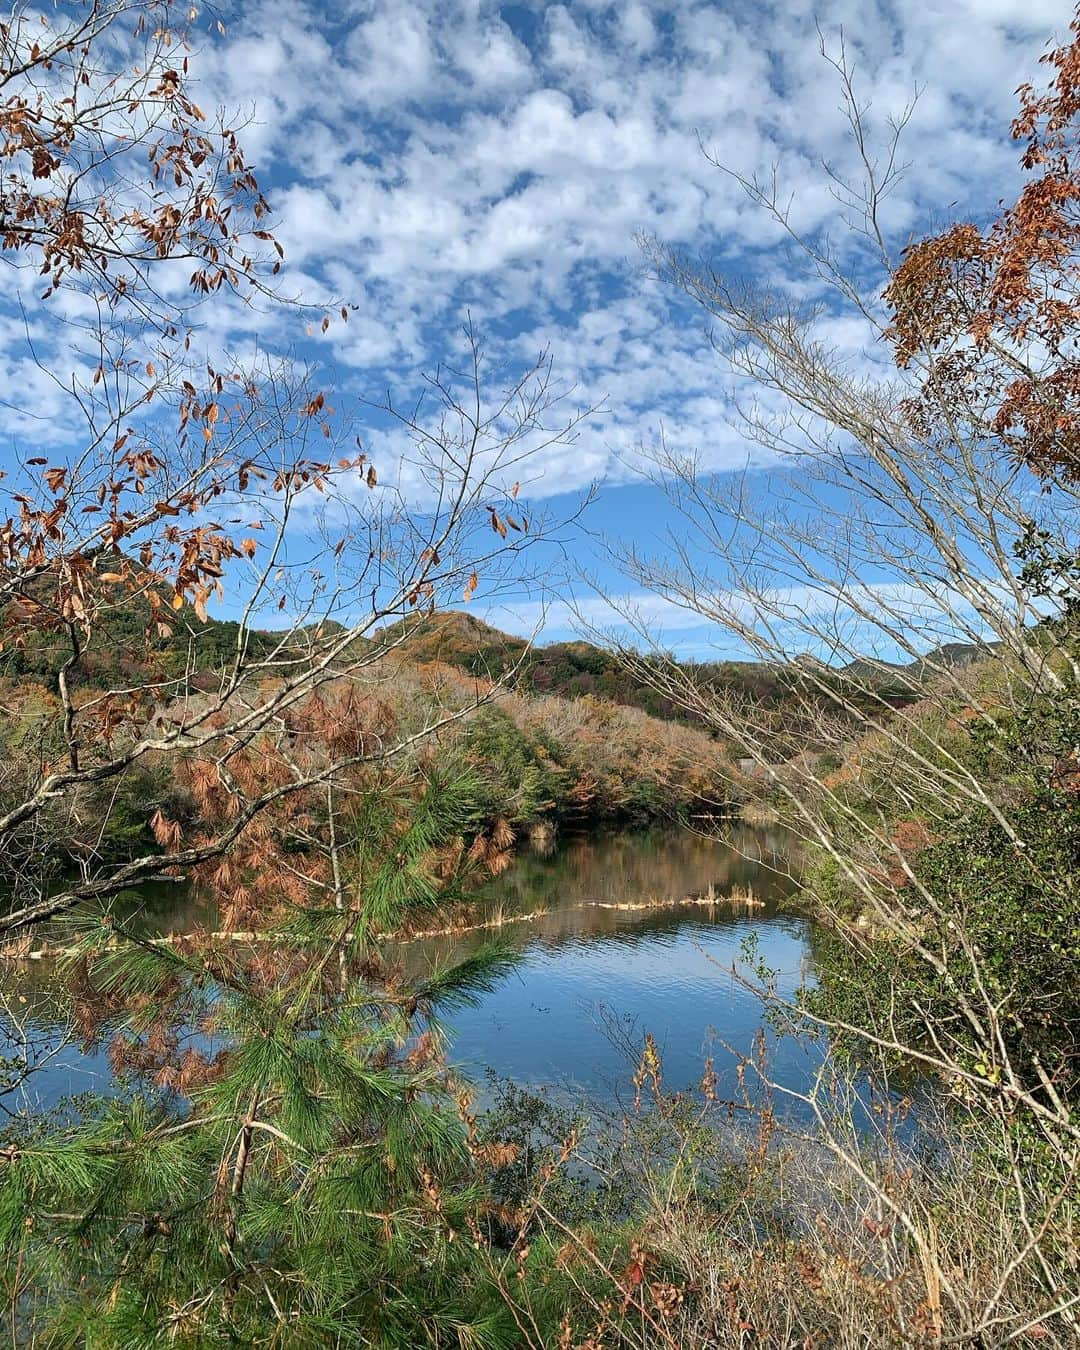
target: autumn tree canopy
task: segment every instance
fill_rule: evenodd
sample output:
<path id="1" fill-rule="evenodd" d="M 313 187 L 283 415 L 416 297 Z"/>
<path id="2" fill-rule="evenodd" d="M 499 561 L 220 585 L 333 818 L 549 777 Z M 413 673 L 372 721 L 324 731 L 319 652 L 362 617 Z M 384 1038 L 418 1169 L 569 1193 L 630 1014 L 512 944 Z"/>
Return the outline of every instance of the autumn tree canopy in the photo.
<path id="1" fill-rule="evenodd" d="M 987 226 L 963 221 L 908 248 L 884 294 L 894 318 L 889 332 L 899 365 L 917 372 L 921 391 L 911 410 L 924 424 L 948 404 L 957 417 L 983 427 L 1017 459 L 1042 476 L 1080 477 L 1080 355 L 1076 346 L 1080 319 L 1080 16 L 1071 22 L 1072 41 L 1049 50 L 1041 59 L 1052 73 L 1045 89 L 1026 84 L 1018 90 L 1020 110 L 1012 125 L 1012 138 L 1023 146 L 1021 164 L 1028 176 L 1017 198 Z"/>

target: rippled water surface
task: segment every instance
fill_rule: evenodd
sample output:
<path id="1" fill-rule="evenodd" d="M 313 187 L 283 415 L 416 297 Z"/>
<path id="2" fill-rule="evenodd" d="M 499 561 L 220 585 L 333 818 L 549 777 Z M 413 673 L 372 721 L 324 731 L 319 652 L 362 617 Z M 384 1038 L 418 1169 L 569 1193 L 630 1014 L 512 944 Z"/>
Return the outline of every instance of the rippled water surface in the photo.
<path id="1" fill-rule="evenodd" d="M 756 856 L 780 863 L 775 840 L 747 834 L 737 840 L 741 852 L 682 832 L 627 835 L 571 842 L 548 858 L 524 857 L 493 889 L 510 914 L 546 909 L 542 916 L 520 924 L 508 922 L 498 933 L 520 950 L 520 962 L 476 1007 L 453 1014 L 454 1059 L 476 1076 L 488 1069 L 526 1085 L 552 1085 L 603 1097 L 626 1088 L 646 1031 L 652 1034 L 662 1052 L 666 1083 L 675 1089 L 700 1080 L 705 1057 L 712 1055 L 719 1069 L 750 1049 L 761 1026 L 761 1005 L 735 974 L 747 975 L 748 938 L 760 959 L 777 973 L 778 988 L 791 994 L 810 977 L 807 922 L 780 912 L 784 881 Z M 815 1058 L 788 1041 L 772 1047 L 773 1068 L 786 1078 L 802 1080 Z M 410 959 L 421 962 L 462 954 L 489 934 L 423 943 Z M 729 899 L 752 890 L 757 905 Z M 712 893 L 714 906 L 691 902 Z"/>
<path id="2" fill-rule="evenodd" d="M 475 1005 L 449 1015 L 454 1060 L 478 1079 L 488 1070 L 523 1085 L 607 1099 L 625 1094 L 646 1031 L 654 1036 L 663 1056 L 665 1082 L 672 1090 L 699 1081 L 708 1055 L 724 1078 L 732 1075 L 736 1056 L 748 1052 L 762 1028 L 761 1005 L 736 976 L 749 974 L 748 959 L 761 960 L 775 972 L 780 992 L 792 993 L 811 977 L 808 922 L 783 913 L 779 903 L 784 893 L 782 840 L 765 834 L 740 834 L 729 847 L 688 833 L 668 831 L 571 840 L 545 855 L 530 849 L 479 898 L 477 917 L 498 922 L 497 935 L 519 953 L 519 960 Z M 34 1077 L 36 1098 L 49 1103 L 69 1093 L 108 1085 L 107 1058 L 69 1046 Z M 42 1028 L 64 1020 L 63 996 L 52 968 L 41 964 L 6 973 L 19 1015 Z M 399 956 L 411 972 L 466 955 L 493 935 L 489 929 L 402 944 Z M 768 1036 L 772 1072 L 790 1086 L 801 1086 L 818 1063 L 815 1049 Z M 191 912 L 185 900 L 172 915 L 159 899 L 147 896 L 147 915 L 159 929 L 183 927 Z M 752 891 L 756 905 L 732 898 Z"/>

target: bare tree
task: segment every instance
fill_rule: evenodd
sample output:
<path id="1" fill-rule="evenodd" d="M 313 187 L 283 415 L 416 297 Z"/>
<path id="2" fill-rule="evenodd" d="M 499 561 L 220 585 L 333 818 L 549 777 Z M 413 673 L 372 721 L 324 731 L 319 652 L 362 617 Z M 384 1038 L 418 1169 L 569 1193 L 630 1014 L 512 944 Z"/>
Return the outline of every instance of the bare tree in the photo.
<path id="1" fill-rule="evenodd" d="M 525 574 L 526 554 L 545 530 L 518 499 L 528 459 L 572 438 L 582 415 L 564 406 L 545 353 L 530 368 L 495 374 L 470 326 L 464 337 L 465 365 L 438 370 L 407 410 L 388 396 L 374 420 L 387 448 L 377 469 L 358 437 L 360 406 L 319 386 L 314 369 L 266 351 L 244 361 L 214 355 L 198 326 L 211 312 L 229 327 L 231 306 L 262 305 L 269 325 L 305 313 L 273 290 L 281 252 L 268 227 L 268 209 L 231 125 L 206 118 L 189 89 L 187 16 L 156 0 L 89 0 L 48 21 L 20 2 L 0 30 L 4 175 L 0 187 L 4 250 L 17 284 L 45 275 L 48 288 L 24 304 L 25 366 L 48 396 L 49 436 L 42 438 L 40 407 L 10 390 L 8 408 L 18 430 L 0 532 L 1 647 L 14 675 L 36 660 L 56 682 L 30 709 L 17 678 L 3 688 L 10 711 L 26 728 L 1 776 L 0 853 L 8 898 L 0 929 L 9 938 L 82 902 L 100 902 L 148 876 L 176 877 L 226 851 L 264 808 L 331 778 L 341 765 L 326 757 L 289 780 L 235 795 L 228 820 L 187 847 L 160 847 L 119 858 L 107 848 L 110 823 L 147 766 L 198 758 L 228 783 L 229 764 L 263 736 L 288 737 L 288 719 L 324 684 L 352 682 L 360 696 L 378 682 L 387 650 L 407 639 L 408 625 L 379 636 L 388 620 L 471 599 Z M 402 754 L 464 709 L 460 700 L 402 736 L 370 739 L 345 758 L 370 763 Z M 230 622 L 227 642 L 208 646 L 202 632 L 215 599 Z"/>
<path id="2" fill-rule="evenodd" d="M 1047 1290 L 1046 1316 L 1075 1325 L 1075 1285 L 1061 1264 L 1061 1243 L 1075 1216 L 1068 1196 L 1080 1164 L 1075 1067 L 1067 1049 L 1046 1063 L 1023 996 L 1024 971 L 1005 971 L 978 921 L 987 900 L 971 879 L 941 868 L 933 849 L 979 820 L 998 855 L 1014 858 L 1016 886 L 1061 915 L 1061 935 L 1076 912 L 1072 866 L 1033 845 L 1032 801 L 1048 793 L 1067 811 L 1075 748 L 1077 498 L 1070 478 L 1057 478 L 1049 493 L 1004 431 L 1002 381 L 1020 370 L 1044 409 L 1053 392 L 1065 336 L 983 334 L 967 258 L 930 253 L 940 267 L 916 304 L 911 259 L 888 236 L 886 202 L 903 177 L 898 147 L 906 113 L 880 153 L 872 143 L 844 51 L 835 59 L 861 179 L 828 170 L 841 224 L 837 238 L 802 234 L 780 181 L 729 176 L 791 245 L 792 286 L 763 291 L 650 238 L 642 241 L 653 273 L 701 307 L 730 378 L 738 424 L 760 458 L 745 473 L 711 473 L 706 459 L 659 446 L 648 453 L 648 476 L 678 512 L 665 547 L 614 546 L 625 573 L 640 587 L 699 616 L 716 634 L 718 656 L 757 659 L 776 682 L 780 698 L 764 704 L 733 692 L 717 666 L 689 669 L 621 645 L 636 674 L 713 726 L 753 764 L 753 778 L 809 853 L 804 894 L 828 915 L 846 955 L 850 1017 L 820 1004 L 787 1011 L 859 1046 L 864 1060 L 918 1064 L 950 1085 L 965 1109 L 997 1130 L 1003 1193 L 1022 1216 L 1020 1245 L 1000 1255 L 1000 1279 L 985 1307 L 968 1305 L 945 1252 L 932 1254 L 947 1312 L 937 1336 L 1025 1335 L 1027 1311 L 1005 1307 L 1004 1289 L 1019 1268 L 1034 1270 Z M 1055 1006 L 1059 1034 L 1072 1016 L 1067 982 L 1045 946 L 1048 965 L 1038 1007 Z M 1044 1176 L 1024 1164 L 1018 1138 L 1031 1129 L 1052 1161 Z M 827 1138 L 865 1185 L 864 1161 L 820 1111 Z M 910 1239 L 929 1254 L 933 1238 L 926 1214 L 901 1212 Z M 623 615 L 646 649 L 661 650 L 655 634 L 630 610 Z M 838 318 L 864 335 L 856 350 L 835 340 Z M 1076 289 L 1062 290 L 1065 266 L 1056 250 L 1056 301 L 1072 306 Z M 777 723 L 799 727 L 800 750 L 785 749 Z M 933 296 L 947 294 L 949 321 L 933 327 Z M 939 996 L 923 999 L 904 970 L 916 969 Z M 993 235 L 979 277 L 992 294 Z M 899 343 L 899 364 L 883 362 L 882 352 Z"/>

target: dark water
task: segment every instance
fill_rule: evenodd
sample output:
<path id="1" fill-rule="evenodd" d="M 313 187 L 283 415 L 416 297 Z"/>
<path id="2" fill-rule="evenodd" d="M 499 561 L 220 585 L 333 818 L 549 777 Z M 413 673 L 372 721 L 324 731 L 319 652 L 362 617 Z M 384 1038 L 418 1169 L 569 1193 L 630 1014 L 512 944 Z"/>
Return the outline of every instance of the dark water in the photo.
<path id="1" fill-rule="evenodd" d="M 663 1057 L 665 1085 L 674 1090 L 700 1081 L 706 1056 L 712 1056 L 723 1087 L 733 1079 L 737 1057 L 750 1051 L 762 1027 L 761 1005 L 737 976 L 750 974 L 748 942 L 775 975 L 778 991 L 791 995 L 811 977 L 808 921 L 785 914 L 780 905 L 786 888 L 781 837 L 745 831 L 727 846 L 680 831 L 573 840 L 546 855 L 529 850 L 479 898 L 478 917 L 499 922 L 496 929 L 403 943 L 396 953 L 412 974 L 466 955 L 496 935 L 520 954 L 516 965 L 472 1006 L 446 1017 L 454 1062 L 479 1081 L 488 1070 L 528 1087 L 610 1101 L 633 1093 L 629 1084 L 646 1031 L 654 1037 Z M 33 963 L 3 971 L 8 1004 L 39 1048 L 55 1044 L 67 1014 L 62 987 L 49 963 Z M 29 1079 L 34 1102 L 48 1106 L 69 1093 L 109 1087 L 110 1074 L 106 1055 L 69 1044 Z M 791 1087 L 803 1087 L 820 1061 L 820 1050 L 767 1034 L 771 1073 Z M 160 930 L 184 928 L 191 901 L 148 895 L 145 918 Z M 715 905 L 689 903 L 688 896 L 715 895 Z M 757 905 L 730 897 L 752 890 Z"/>

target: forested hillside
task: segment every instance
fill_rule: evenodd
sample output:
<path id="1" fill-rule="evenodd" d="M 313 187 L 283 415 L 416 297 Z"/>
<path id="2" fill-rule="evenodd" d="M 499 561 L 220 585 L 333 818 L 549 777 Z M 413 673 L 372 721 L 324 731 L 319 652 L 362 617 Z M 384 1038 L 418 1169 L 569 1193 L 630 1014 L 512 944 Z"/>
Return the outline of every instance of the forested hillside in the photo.
<path id="1" fill-rule="evenodd" d="M 810 696 L 814 683 L 807 680 L 805 663 L 744 660 L 679 661 L 666 653 L 628 655 L 584 640 L 544 643 L 542 636 L 533 643 L 503 632 L 464 612 L 451 611 L 400 621 L 382 630 L 382 637 L 401 641 L 404 659 L 413 662 L 434 662 L 451 665 L 483 679 L 493 679 L 512 674 L 517 685 L 529 691 L 571 698 L 593 696 L 645 711 L 660 718 L 705 724 L 693 698 L 680 697 L 671 679 L 673 669 L 684 671 L 688 685 L 741 699 L 773 718 L 778 735 L 786 731 L 788 745 L 804 744 L 809 729 L 800 734 L 793 725 L 785 729 L 785 712 L 795 718 L 798 697 Z M 977 646 L 958 644 L 907 663 L 861 660 L 833 670 L 823 667 L 826 684 L 830 678 L 856 701 L 870 697 L 898 706 L 914 700 L 944 661 L 961 665 L 979 655 Z M 836 703 L 820 693 L 822 707 Z"/>
<path id="2" fill-rule="evenodd" d="M 1080 1324 L 1080 23 L 1031 4 L 766 6 L 460 3 L 175 5 L 169 0 L 9 0 L 0 29 L 0 362 L 0 1326 L 14 1350 L 308 1350 L 1075 1350 Z M 529 644 L 471 616 L 501 594 L 560 596 L 553 558 L 586 573 L 599 554 L 615 609 L 689 620 L 732 660 L 688 661 L 654 638 Z"/>
<path id="3" fill-rule="evenodd" d="M 714 736 L 682 719 L 664 719 L 642 709 L 652 691 L 628 677 L 608 682 L 625 697 L 609 698 L 576 680 L 584 662 L 616 675 L 615 658 L 584 644 L 571 647 L 582 663 L 568 668 L 559 649 L 539 648 L 522 658 L 526 645 L 460 614 L 422 622 L 415 633 L 405 626 L 356 640 L 369 665 L 361 699 L 364 720 L 383 736 L 420 737 L 427 722 L 452 714 L 428 760 L 466 763 L 477 778 L 467 835 L 583 828 L 736 812 L 746 789 L 729 752 Z M 100 623 L 64 679 L 75 709 L 86 718 L 101 718 L 119 748 L 149 724 L 187 714 L 212 698 L 241 641 L 248 683 L 279 684 L 316 659 L 328 632 L 246 630 L 211 618 L 201 622 L 187 606 L 174 611 L 171 632 L 154 631 L 149 603 L 140 594 L 102 612 Z M 70 655 L 67 633 L 41 622 L 0 657 L 0 742 L 2 799 L 13 801 L 36 762 L 62 752 L 63 704 L 57 681 Z M 150 753 L 116 791 L 86 784 L 78 815 L 56 859 L 94 849 L 118 858 L 156 845 L 150 822 L 159 813 L 193 828 L 199 812 L 165 758 Z M 284 722 L 291 728 L 320 723 L 315 704 L 305 701 Z M 319 706 L 335 706 L 347 684 L 344 676 L 330 680 Z M 486 703 L 464 721 L 452 715 L 479 697 Z M 356 654 L 349 647 L 338 664 L 344 672 Z M 504 689 L 500 685 L 516 663 L 523 667 Z M 552 681 L 534 678 L 537 671 L 556 673 Z M 425 760 L 415 759 L 411 772 L 420 772 Z"/>
<path id="4" fill-rule="evenodd" d="M 790 665 L 743 662 L 680 665 L 663 656 L 635 658 L 585 642 L 529 643 L 463 612 L 450 610 L 396 621 L 346 646 L 334 668 L 346 669 L 359 651 L 372 661 L 367 692 L 372 720 L 383 718 L 413 734 L 445 702 L 463 706 L 477 690 L 502 692 L 465 727 L 451 726 L 442 737 L 445 754 L 464 752 L 485 785 L 477 800 L 475 829 L 491 829 L 500 819 L 514 830 L 644 822 L 686 815 L 731 815 L 763 790 L 759 776 L 736 767 L 749 751 L 746 743 L 718 738 L 707 713 L 708 701 L 723 697 L 756 709 L 755 722 L 777 766 L 793 755 L 835 755 L 845 728 L 856 725 L 859 705 L 902 707 L 915 702 L 945 661 L 961 667 L 977 650 L 969 646 L 905 665 L 855 661 L 841 671 L 794 661 Z M 56 751 L 62 711 L 57 685 L 61 670 L 77 707 L 104 709 L 122 735 L 200 692 L 209 696 L 241 649 L 244 665 L 271 682 L 317 659 L 323 643 L 345 629 L 333 621 L 311 629 L 262 630 L 195 614 L 190 604 L 170 610 L 168 628 L 159 631 L 149 599 L 152 583 L 147 577 L 136 591 L 101 605 L 93 633 L 72 663 L 68 630 L 42 610 L 0 657 L 0 701 L 7 716 L 1 734 L 8 783 L 22 781 L 28 757 Z M 148 822 L 158 809 L 191 822 L 194 813 L 164 767 L 151 757 L 111 803 L 110 823 L 98 845 L 114 852 L 153 844 Z M 88 847 L 104 807 L 89 787 L 83 828 L 73 833 L 74 847 Z M 132 565 L 120 554 L 95 558 L 95 575 Z M 848 716 L 836 711 L 838 690 L 850 708 Z"/>

